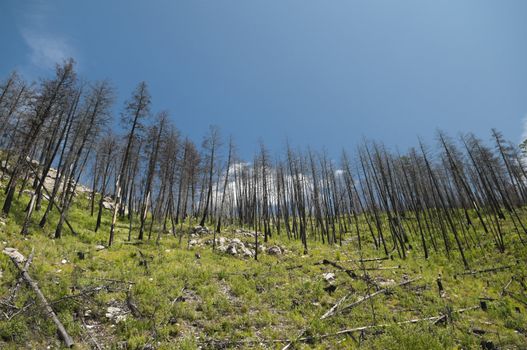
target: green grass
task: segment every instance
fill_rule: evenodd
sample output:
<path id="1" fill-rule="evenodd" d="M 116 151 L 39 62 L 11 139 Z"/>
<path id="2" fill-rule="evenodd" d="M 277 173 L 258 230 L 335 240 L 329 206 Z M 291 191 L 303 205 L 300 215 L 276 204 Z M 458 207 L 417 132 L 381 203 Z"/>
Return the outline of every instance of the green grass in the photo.
<path id="1" fill-rule="evenodd" d="M 41 230 L 36 223 L 41 214 L 37 212 L 28 237 L 19 235 L 27 196 L 15 202 L 5 226 L 0 226 L 1 245 L 18 248 L 26 257 L 35 248 L 34 261 L 29 271 L 51 302 L 105 284 L 110 289 L 80 298 L 63 299 L 52 305 L 80 349 L 90 349 L 93 345 L 90 335 L 101 345 L 111 348 L 142 349 L 148 344 L 160 349 L 218 348 L 221 344 L 227 348 L 280 348 L 287 344 L 280 339 L 295 339 L 302 330 L 315 339 L 294 344 L 296 349 L 432 349 L 479 348 L 482 341 L 490 341 L 500 348 L 527 349 L 526 292 L 518 281 L 513 281 L 508 289 L 519 301 L 507 295 L 501 296 L 502 289 L 514 275 L 519 279 L 526 275 L 526 248 L 517 243 L 515 233 L 507 234 L 508 250 L 500 255 L 487 241 L 488 254 L 476 249 L 466 252 L 472 268 L 477 269 L 513 264 L 513 269 L 471 276 L 455 276 L 463 271 L 462 263 L 455 251 L 449 259 L 442 253 L 433 253 L 427 261 L 418 250 L 409 251 L 406 260 L 397 259 L 365 263 L 370 267 L 401 267 L 401 269 L 369 271 L 368 275 L 377 282 L 393 280 L 398 283 L 405 277 L 421 276 L 421 280 L 404 287 L 397 287 L 350 310 L 325 320 L 318 319 L 341 298 L 352 291 L 349 303 L 367 294 L 368 286 L 361 278 L 353 279 L 330 265 L 315 264 L 323 259 L 336 261 L 362 275 L 359 265 L 344 261 L 361 257 L 353 241 L 340 247 L 309 241 L 309 255 L 305 256 L 300 242 L 275 235 L 267 245 L 278 244 L 287 248 L 288 252 L 281 256 L 259 255 L 259 261 L 212 252 L 210 245 L 186 250 L 186 238 L 181 248 L 173 236 L 164 234 L 158 246 L 154 239 L 135 246 L 127 244 L 128 222 L 118 222 L 115 243 L 111 248 L 97 251 L 94 246 L 107 243 L 110 212 L 105 212 L 103 225 L 97 234 L 93 232 L 96 218 L 89 215 L 88 200 L 80 195 L 70 213 L 69 219 L 79 234 L 74 237 L 65 226 L 62 239 L 51 239 L 58 213 L 53 213 L 47 226 Z M 0 349 L 61 348 L 55 328 L 38 306 L 33 305 L 8 322 L 0 315 Z M 481 297 L 492 298 L 486 312 L 480 309 L 453 315 L 446 324 L 421 323 L 400 325 L 395 323 L 412 319 L 434 316 L 453 310 L 478 305 Z M 114 324 L 105 317 L 107 306 L 117 306 L 127 311 L 126 298 L 129 285 L 108 280 L 131 281 L 130 293 L 142 316 L 137 318 L 128 313 L 125 321 Z M 7 296 L 18 275 L 9 258 L 1 253 L 0 299 Z M 388 323 L 388 327 L 321 339 L 316 337 L 343 329 Z M 15 301 L 19 309 L 36 298 L 33 292 L 24 285 Z M 323 289 L 328 285 L 321 275 L 326 272 L 335 272 L 337 289 L 331 296 Z M 380 257 L 382 252 L 373 249 L 364 226 L 364 246 L 362 254 L 366 257 Z M 436 280 L 441 273 L 446 296 L 439 297 Z M 147 258 L 148 268 L 140 264 L 140 250 Z M 234 237 L 233 228 L 226 228 L 222 236 Z M 86 329 L 80 316 L 88 311 L 92 314 L 84 319 L 90 330 Z M 472 329 L 485 330 L 483 335 L 473 334 Z M 85 253 L 85 259 L 79 259 L 78 252 Z M 186 301 L 173 301 L 182 295 Z M 194 257 L 197 250 L 202 258 Z"/>

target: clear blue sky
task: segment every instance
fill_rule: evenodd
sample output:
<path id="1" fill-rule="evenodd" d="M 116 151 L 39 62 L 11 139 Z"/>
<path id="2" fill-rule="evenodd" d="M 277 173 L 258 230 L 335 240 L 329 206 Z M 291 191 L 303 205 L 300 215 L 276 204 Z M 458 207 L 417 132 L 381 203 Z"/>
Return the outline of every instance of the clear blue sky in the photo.
<path id="1" fill-rule="evenodd" d="M 116 114 L 139 81 L 148 81 L 153 98 L 153 111 L 168 109 L 181 131 L 199 143 L 209 124 L 221 125 L 223 136 L 233 135 L 243 157 L 250 158 L 262 139 L 273 152 L 280 151 L 287 137 L 293 145 L 325 149 L 336 157 L 342 148 L 352 149 L 364 137 L 383 141 L 389 146 L 405 149 L 416 144 L 418 134 L 430 143 L 438 127 L 455 136 L 459 132 L 472 131 L 487 140 L 490 128 L 495 127 L 503 131 L 506 137 L 516 142 L 521 140 L 527 111 L 527 0 L 439 0 L 331 1 L 247 0 L 101 1 L 46 0 L 38 1 L 3 0 L 0 5 L 1 78 L 15 68 L 30 79 L 49 73 L 55 61 L 71 55 L 77 60 L 80 75 L 90 80 L 109 78 L 118 90 Z"/>

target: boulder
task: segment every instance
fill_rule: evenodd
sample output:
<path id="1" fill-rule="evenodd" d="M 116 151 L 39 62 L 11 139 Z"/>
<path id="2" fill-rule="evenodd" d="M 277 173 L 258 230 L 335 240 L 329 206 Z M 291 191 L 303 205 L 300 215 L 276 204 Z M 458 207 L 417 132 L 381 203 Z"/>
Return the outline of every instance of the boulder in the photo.
<path id="1" fill-rule="evenodd" d="M 118 323 L 126 319 L 126 312 L 120 308 L 118 307 L 113 306 L 109 306 L 105 315 L 109 320 L 115 322 L 113 323 Z"/>
<path id="2" fill-rule="evenodd" d="M 203 226 L 197 225 L 193 227 L 191 233 L 199 235 L 206 234 L 210 233 L 210 230 L 205 226 Z"/>
<path id="3" fill-rule="evenodd" d="M 272 255 L 281 255 L 283 253 L 282 249 L 278 246 L 272 246 L 267 249 L 267 254 Z"/>
<path id="4" fill-rule="evenodd" d="M 335 274 L 330 272 L 326 273 L 325 273 L 322 275 L 324 279 L 328 282 L 330 282 L 334 280 L 335 280 Z"/>
<path id="5" fill-rule="evenodd" d="M 228 245 L 226 249 L 226 253 L 230 254 L 231 255 L 237 255 L 238 253 L 237 248 L 236 250 L 236 245 L 232 243 Z"/>
<path id="6" fill-rule="evenodd" d="M 253 251 L 244 246 L 242 246 L 240 250 L 243 257 L 254 257 L 254 255 Z"/>
<path id="7" fill-rule="evenodd" d="M 3 251 L 4 254 L 8 255 L 8 256 L 19 264 L 23 264 L 26 260 L 26 259 L 17 249 L 9 247 L 5 247 Z"/>

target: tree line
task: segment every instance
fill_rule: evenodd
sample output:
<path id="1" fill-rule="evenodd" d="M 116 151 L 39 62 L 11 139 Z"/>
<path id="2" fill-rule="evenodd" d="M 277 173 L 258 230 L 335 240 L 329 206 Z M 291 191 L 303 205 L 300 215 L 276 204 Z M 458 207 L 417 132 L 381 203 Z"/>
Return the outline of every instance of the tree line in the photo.
<path id="1" fill-rule="evenodd" d="M 67 219 L 81 182 L 90 190 L 90 215 L 94 217 L 94 231 L 100 230 L 105 203 L 112 202 L 108 246 L 115 241 L 117 219 L 128 222 L 128 239 L 161 239 L 163 234 L 171 234 L 181 239 L 186 229 L 193 225 L 210 225 L 216 235 L 225 225 L 250 228 L 266 241 L 273 235 L 285 235 L 290 239 L 300 241 L 306 254 L 313 239 L 333 245 L 352 239 L 359 248 L 368 243 L 387 255 L 396 254 L 404 259 L 409 250 L 416 249 L 427 258 L 433 253 L 450 254 L 456 251 L 466 268 L 470 265 L 465 252 L 491 242 L 498 251 L 505 251 L 512 238 L 525 245 L 527 234 L 524 210 L 527 198 L 526 168 L 523 161 L 525 147 L 509 143 L 498 130 L 492 130 L 490 142 L 485 142 L 470 133 L 454 139 L 439 131 L 435 147 L 431 148 L 420 141 L 416 147 L 403 154 L 389 150 L 382 143 L 364 141 L 351 153 L 344 151 L 337 161 L 322 152 L 295 149 L 287 144 L 282 155 L 271 157 L 263 142 L 254 158 L 248 161 L 239 158 L 232 138 L 224 140 L 218 127 L 210 126 L 200 146 L 180 134 L 167 111 L 153 112 L 151 97 L 146 82 L 139 83 L 121 109 L 119 135 L 111 130 L 117 119 L 112 114 L 116 92 L 108 81 L 86 82 L 77 77 L 74 61 L 70 59 L 56 66 L 54 76 L 29 84 L 16 73 L 10 75 L 0 84 L 0 114 L 1 180 L 5 182 L 5 199 L 1 209 L 4 215 L 9 215 L 14 201 L 27 191 L 30 197 L 25 206 L 22 234 L 28 234 L 32 224 L 55 225 L 54 238 L 60 238 L 66 228 L 76 235 L 74 226 Z M 58 213 L 59 221 L 51 223 L 48 217 L 53 210 Z M 47 179 L 51 176 L 55 177 L 50 186 Z"/>

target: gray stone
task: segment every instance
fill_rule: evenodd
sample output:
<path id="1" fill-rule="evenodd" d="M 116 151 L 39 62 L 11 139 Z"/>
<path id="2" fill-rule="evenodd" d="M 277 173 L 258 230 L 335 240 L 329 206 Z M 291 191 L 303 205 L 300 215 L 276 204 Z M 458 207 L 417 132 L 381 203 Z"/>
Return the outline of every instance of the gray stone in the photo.
<path id="1" fill-rule="evenodd" d="M 19 264 L 25 263 L 26 259 L 17 249 L 9 247 L 5 247 L 3 251 L 4 254 L 8 255 L 8 256 Z"/>
<path id="2" fill-rule="evenodd" d="M 281 255 L 283 253 L 281 248 L 278 246 L 272 246 L 267 249 L 267 253 L 270 255 Z"/>
<path id="3" fill-rule="evenodd" d="M 242 248 L 241 246 L 241 251 L 243 256 L 246 257 L 253 257 L 254 255 L 253 251 L 244 246 Z"/>
<path id="4" fill-rule="evenodd" d="M 322 275 L 324 279 L 328 282 L 335 280 L 335 274 L 330 272 L 326 273 L 325 273 Z"/>
<path id="5" fill-rule="evenodd" d="M 205 226 L 203 226 L 197 225 L 193 227 L 191 232 L 198 235 L 206 234 L 210 233 L 210 230 Z"/>
<path id="6" fill-rule="evenodd" d="M 116 323 L 118 323 L 126 319 L 126 312 L 121 309 L 122 308 L 111 306 L 109 306 L 105 315 L 108 319 Z"/>
<path id="7" fill-rule="evenodd" d="M 236 247 L 236 245 L 231 243 L 226 249 L 226 252 L 229 254 L 233 255 L 237 255 L 238 253 Z"/>

